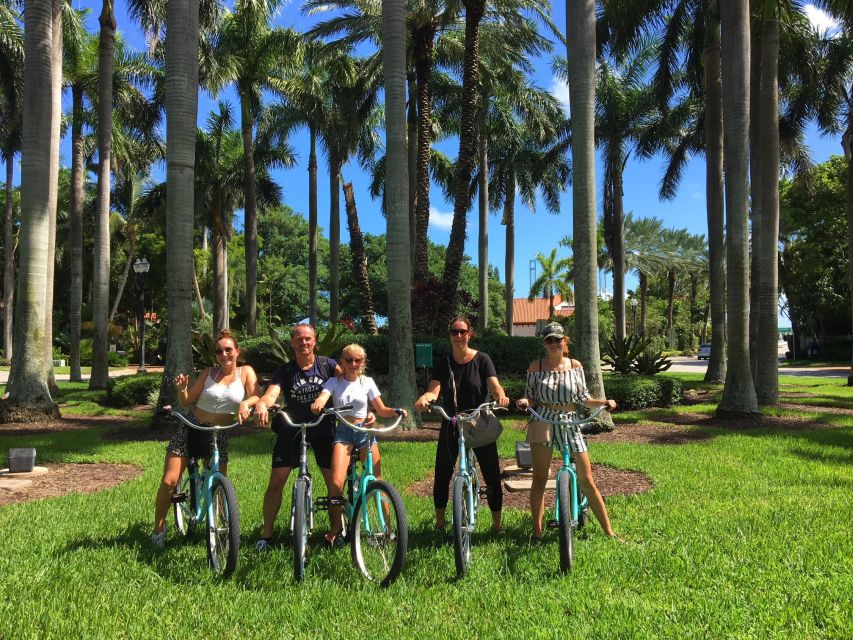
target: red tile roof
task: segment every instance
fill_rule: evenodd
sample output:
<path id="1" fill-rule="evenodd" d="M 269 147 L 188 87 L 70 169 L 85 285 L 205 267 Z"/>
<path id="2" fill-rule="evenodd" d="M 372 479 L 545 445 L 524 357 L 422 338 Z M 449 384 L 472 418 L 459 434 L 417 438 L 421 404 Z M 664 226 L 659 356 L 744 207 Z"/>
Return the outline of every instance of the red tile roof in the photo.
<path id="1" fill-rule="evenodd" d="M 515 298 L 513 301 L 513 324 L 535 324 L 537 320 L 548 320 L 549 302 L 549 298 L 541 298 L 535 299 L 531 302 L 526 298 Z M 555 309 L 555 316 L 572 316 L 574 313 L 574 306 L 566 309 Z M 555 294 L 554 301 L 554 307 L 558 306 L 561 302 L 561 297 Z"/>

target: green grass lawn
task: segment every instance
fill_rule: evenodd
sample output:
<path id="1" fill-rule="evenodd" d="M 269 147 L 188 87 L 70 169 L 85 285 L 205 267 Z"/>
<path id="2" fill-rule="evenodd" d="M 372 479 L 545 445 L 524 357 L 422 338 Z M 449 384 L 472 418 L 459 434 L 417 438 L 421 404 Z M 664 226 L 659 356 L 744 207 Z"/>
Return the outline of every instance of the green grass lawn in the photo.
<path id="1" fill-rule="evenodd" d="M 230 473 L 239 494 L 243 549 L 234 579 L 224 583 L 209 576 L 202 538 L 185 545 L 170 531 L 165 552 L 155 553 L 148 546 L 155 492 L 162 467 L 164 443 L 118 443 L 102 439 L 100 429 L 1 439 L 0 452 L 11 446 L 37 446 L 40 462 L 126 462 L 143 467 L 141 478 L 104 492 L 0 507 L 0 638 L 94 637 L 159 638 L 191 635 L 251 638 L 434 638 L 850 638 L 853 627 L 853 424 L 848 416 L 816 411 L 823 419 L 847 426 L 820 430 L 774 431 L 765 429 L 731 432 L 714 428 L 712 441 L 674 446 L 593 442 L 593 461 L 646 473 L 656 485 L 650 493 L 608 499 L 612 522 L 627 544 L 607 540 L 595 523 L 576 542 L 576 565 L 572 575 L 559 574 L 557 537 L 550 531 L 542 548 L 527 547 L 531 521 L 526 511 L 508 510 L 504 536 L 491 537 L 485 512 L 475 539 L 473 568 L 465 580 L 455 581 L 451 546 L 438 544 L 431 534 L 432 500 L 404 495 L 411 525 L 409 560 L 401 579 L 384 592 L 362 581 L 346 550 L 322 550 L 316 531 L 306 583 L 292 582 L 292 554 L 286 545 L 262 556 L 252 549 L 261 527 L 261 501 L 269 470 L 271 438 L 267 432 L 232 440 Z M 401 489 L 432 469 L 434 443 L 384 443 L 385 477 Z M 820 405 L 850 408 L 853 398 L 840 381 L 796 377 L 782 382 L 814 394 Z M 500 443 L 503 456 L 510 457 L 519 431 L 506 429 Z M 75 388 L 67 397 L 88 408 L 85 392 Z M 281 515 L 276 533 L 285 535 L 287 515 Z M 700 380 L 678 375 L 689 386 L 702 386 Z M 620 421 L 637 419 L 636 414 L 616 414 Z M 673 411 L 703 411 L 703 404 Z"/>

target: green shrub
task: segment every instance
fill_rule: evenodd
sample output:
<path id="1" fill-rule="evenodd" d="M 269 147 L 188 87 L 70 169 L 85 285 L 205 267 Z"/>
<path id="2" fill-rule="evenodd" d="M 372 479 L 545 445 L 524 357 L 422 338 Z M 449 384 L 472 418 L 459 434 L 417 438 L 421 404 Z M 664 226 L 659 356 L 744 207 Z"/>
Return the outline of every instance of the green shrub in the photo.
<path id="1" fill-rule="evenodd" d="M 606 375 L 604 381 L 607 397 L 615 400 L 621 409 L 632 410 L 641 409 L 654 406 L 665 407 L 679 403 L 681 399 L 682 389 L 680 381 L 674 378 L 659 376 L 648 376 L 633 374 L 624 375 L 620 374 Z"/>
<path id="2" fill-rule="evenodd" d="M 107 387 L 107 394 L 104 401 L 106 405 L 117 407 L 131 407 L 147 403 L 152 392 L 159 390 L 162 379 L 162 374 L 147 373 L 110 378 Z"/>
<path id="3" fill-rule="evenodd" d="M 661 406 L 669 407 L 676 404 L 680 404 L 683 396 L 683 387 L 681 381 L 676 378 L 661 376 L 657 376 L 655 379 L 660 388 L 661 402 Z"/>
<path id="4" fill-rule="evenodd" d="M 635 370 L 638 374 L 645 375 L 654 375 L 660 372 L 668 370 L 672 366 L 672 361 L 662 355 L 661 351 L 653 349 L 646 349 L 643 353 L 638 356 L 635 363 Z"/>
<path id="5" fill-rule="evenodd" d="M 108 363 L 110 367 L 126 367 L 130 361 L 126 355 L 120 355 L 119 353 L 110 351 L 108 354 Z"/>

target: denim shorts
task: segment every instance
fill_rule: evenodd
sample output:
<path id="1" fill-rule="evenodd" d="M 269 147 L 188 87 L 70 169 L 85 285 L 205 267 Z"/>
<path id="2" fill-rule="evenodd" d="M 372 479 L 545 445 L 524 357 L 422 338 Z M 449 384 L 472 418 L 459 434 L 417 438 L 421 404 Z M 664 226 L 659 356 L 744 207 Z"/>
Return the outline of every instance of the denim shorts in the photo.
<path id="1" fill-rule="evenodd" d="M 335 428 L 333 443 L 341 443 L 347 445 L 351 445 L 357 449 L 363 449 L 368 447 L 371 438 L 370 434 L 358 431 L 348 426 L 339 424 Z"/>

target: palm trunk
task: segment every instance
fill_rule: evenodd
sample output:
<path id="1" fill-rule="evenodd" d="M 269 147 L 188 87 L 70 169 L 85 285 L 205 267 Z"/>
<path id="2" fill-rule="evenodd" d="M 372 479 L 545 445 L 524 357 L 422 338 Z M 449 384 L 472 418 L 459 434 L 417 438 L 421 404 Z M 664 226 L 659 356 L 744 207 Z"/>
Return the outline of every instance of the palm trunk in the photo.
<path id="1" fill-rule="evenodd" d="M 14 155 L 11 146 L 4 156 L 6 171 L 5 192 L 6 202 L 4 236 L 4 274 L 3 278 L 4 286 L 3 308 L 4 312 L 4 358 L 7 362 L 11 362 L 14 351 L 13 342 L 13 331 L 15 272 L 15 266 L 14 257 L 15 253 L 13 189 L 14 164 Z"/>
<path id="2" fill-rule="evenodd" d="M 412 276 L 409 240 L 408 217 L 405 213 L 408 200 L 408 178 L 406 174 L 405 75 L 406 46 L 405 31 L 406 12 L 403 0 L 382 0 L 383 40 L 382 52 L 385 82 L 385 99 L 387 164 L 386 187 L 387 221 L 386 244 L 388 274 L 387 279 L 388 290 L 392 292 L 388 300 L 389 330 L 389 351 L 394 354 L 389 363 L 389 406 L 413 406 L 416 395 L 411 309 L 411 286 Z"/>
<path id="3" fill-rule="evenodd" d="M 46 414 L 58 418 L 58 410 L 50 395 L 46 378 L 44 335 L 45 319 L 47 246 L 48 242 L 50 206 L 49 190 L 46 186 L 51 176 L 50 162 L 53 142 L 50 138 L 53 106 L 52 91 L 52 67 L 53 61 L 52 38 L 54 3 L 50 0 L 30 0 L 25 4 L 24 13 L 25 30 L 24 97 L 21 174 L 22 224 L 21 232 L 19 289 L 16 302 L 14 347 L 15 355 L 7 388 L 9 399 L 0 405 L 0 421 L 42 420 Z"/>
<path id="4" fill-rule="evenodd" d="M 566 6 L 568 71 L 573 125 L 572 153 L 574 168 L 574 179 L 572 193 L 576 304 L 575 308 L 576 356 L 584 366 L 589 390 L 593 397 L 604 398 L 605 392 L 600 363 L 597 288 L 597 235 L 595 185 L 595 147 L 594 132 L 595 110 L 595 27 L 596 23 L 595 0 L 567 0 Z"/>
<path id="5" fill-rule="evenodd" d="M 205 318 L 207 316 L 204 305 L 204 298 L 202 297 L 195 268 L 193 268 L 192 277 L 193 275 L 193 287 L 199 309 L 199 314 L 201 318 Z"/>
<path id="6" fill-rule="evenodd" d="M 198 90 L 199 8 L 198 0 L 170 0 L 167 5 L 167 17 L 165 95 L 167 134 L 167 221 L 166 270 L 170 274 L 167 300 L 169 317 L 167 340 L 167 352 L 159 399 L 159 406 L 176 403 L 176 393 L 172 380 L 178 374 L 192 371 L 192 344 L 191 340 L 192 316 L 193 231 L 195 140 Z"/>
<path id="7" fill-rule="evenodd" d="M 417 243 L 416 233 L 417 225 L 417 169 L 418 147 L 418 126 L 417 101 L 411 98 L 407 103 L 407 157 L 408 161 L 409 199 L 408 203 L 410 247 L 415 247 Z M 407 73 L 408 95 L 413 96 L 417 95 L 417 81 L 414 73 Z M 412 264 L 414 270 L 414 251 L 410 257 Z"/>
<path id="8" fill-rule="evenodd" d="M 612 241 L 611 256 L 613 263 L 613 297 L 616 339 L 620 341 L 624 340 L 626 331 L 625 304 L 626 295 L 625 276 L 624 206 L 623 181 L 621 166 L 614 174 L 613 195 Z"/>
<path id="9" fill-rule="evenodd" d="M 506 333 L 511 336 L 512 332 L 514 316 L 513 302 L 514 298 L 515 236 L 514 202 L 515 190 L 515 180 L 514 173 L 511 169 L 507 179 L 506 198 L 504 205 L 503 221 L 506 226 L 505 255 L 505 305 Z"/>
<path id="10" fill-rule="evenodd" d="M 352 183 L 345 183 L 343 187 L 348 226 L 350 237 L 350 243 L 353 277 L 357 286 L 363 327 L 368 334 L 374 335 L 378 334 L 375 316 L 375 310 L 367 268 L 367 259 L 365 254 L 362 234 L 360 228 Z"/>
<path id="11" fill-rule="evenodd" d="M 710 308 L 711 318 L 711 352 L 704 378 L 705 382 L 723 382 L 726 376 L 727 356 L 725 337 L 725 275 L 724 264 L 723 151 L 722 91 L 720 54 L 720 28 L 718 20 L 708 18 L 706 29 L 709 44 L 704 53 L 705 124 L 706 170 L 706 212 L 708 228 Z"/>
<path id="12" fill-rule="evenodd" d="M 479 25 L 485 9 L 485 0 L 463 0 L 466 9 L 465 26 L 462 102 L 462 111 L 460 119 L 459 148 L 453 181 L 454 213 L 450 238 L 448 244 L 442 281 L 442 292 L 444 303 L 437 313 L 437 327 L 444 327 L 456 312 L 456 299 L 459 281 L 459 274 L 463 258 L 466 233 L 466 217 L 469 199 L 468 192 L 475 155 L 475 120 L 478 101 L 477 94 L 479 63 Z"/>
<path id="13" fill-rule="evenodd" d="M 221 195 L 214 202 L 212 244 L 213 256 L 213 336 L 219 335 L 220 330 L 228 328 L 229 324 L 227 265 L 227 243 L 226 214 L 223 207 Z"/>
<path id="14" fill-rule="evenodd" d="M 315 326 L 318 320 L 317 313 L 318 279 L 318 207 L 317 200 L 318 194 L 316 142 L 316 129 L 313 125 L 309 127 L 310 148 L 309 155 L 309 287 L 309 322 Z"/>
<path id="15" fill-rule="evenodd" d="M 337 153 L 333 151 L 329 155 L 330 199 L 330 220 L 329 233 L 330 255 L 330 321 L 332 325 L 336 325 L 339 319 L 340 295 L 340 202 L 339 193 L 340 173 L 342 161 Z"/>
<path id="16" fill-rule="evenodd" d="M 83 215 L 84 193 L 84 139 L 82 131 L 83 119 L 83 88 L 75 84 L 72 88 L 72 152 L 71 199 L 69 222 L 70 265 L 71 277 L 69 291 L 70 359 L 70 381 L 81 382 L 80 350 L 83 276 Z"/>
<path id="17" fill-rule="evenodd" d="M 254 122 L 251 113 L 250 101 L 248 88 L 241 88 L 240 94 L 241 104 L 241 120 L 243 147 L 244 181 L 245 249 L 246 271 L 246 317 L 247 333 L 251 336 L 256 336 L 257 306 L 257 259 L 258 255 L 257 242 L 256 195 L 256 174 L 254 156 L 253 128 Z"/>
<path id="18" fill-rule="evenodd" d="M 750 362 L 754 383 L 757 379 L 758 359 L 758 349 L 757 342 L 759 317 L 761 316 L 759 293 L 761 278 L 759 257 L 761 253 L 763 208 L 762 181 L 765 174 L 766 159 L 762 154 L 760 139 L 760 127 L 761 115 L 760 110 L 761 78 L 761 42 L 760 23 L 756 23 L 750 31 L 752 57 L 750 65 L 750 135 L 749 139 L 750 159 L 750 264 L 749 340 Z"/>
<path id="19" fill-rule="evenodd" d="M 414 250 L 414 278 L 416 282 L 423 282 L 429 277 L 427 232 L 429 223 L 430 189 L 429 163 L 431 150 L 432 116 L 431 74 L 433 66 L 433 52 L 437 23 L 433 21 L 412 30 L 412 45 L 417 84 L 417 153 L 415 182 L 417 190 L 416 195 L 416 219 Z"/>
<path id="20" fill-rule="evenodd" d="M 478 208 L 479 216 L 478 255 L 478 280 L 479 300 L 478 329 L 481 333 L 488 325 L 488 300 L 489 296 L 488 275 L 488 212 L 489 208 L 488 197 L 488 146 L 485 129 L 485 108 L 481 112 L 481 123 L 479 135 L 479 173 L 480 171 Z"/>
<path id="21" fill-rule="evenodd" d="M 122 299 L 124 289 L 126 285 L 130 270 L 136 254 L 136 231 L 133 220 L 134 216 L 133 210 L 136 197 L 136 187 L 137 183 L 135 177 L 130 177 L 129 184 L 127 225 L 128 231 L 128 254 L 112 307 L 108 319 L 108 323 L 112 324 L 115 315 Z"/>
<path id="22" fill-rule="evenodd" d="M 748 33 L 749 25 L 749 4 L 733 0 L 721 0 L 722 80 L 727 89 L 723 97 L 725 188 L 727 220 L 727 269 L 728 275 L 727 298 L 729 348 L 728 369 L 721 402 L 717 410 L 717 415 L 758 415 L 758 406 L 750 368 L 748 337 L 749 271 L 748 250 L 748 159 L 750 79 L 749 75 L 750 45 Z"/>
<path id="23" fill-rule="evenodd" d="M 645 325 L 647 306 L 648 284 L 648 277 L 646 273 L 642 271 L 638 271 L 638 281 L 640 292 L 640 320 L 638 324 L 639 328 L 639 334 L 644 336 L 646 329 Z"/>
<path id="24" fill-rule="evenodd" d="M 667 274 L 668 295 L 667 320 L 667 333 L 668 347 L 673 350 L 674 346 L 674 303 L 676 279 L 674 270 L 669 270 Z"/>
<path id="25" fill-rule="evenodd" d="M 99 158 L 98 179 L 97 227 L 95 240 L 93 274 L 94 283 L 93 300 L 93 312 L 94 331 L 91 375 L 88 389 L 106 389 L 109 377 L 108 366 L 108 354 L 109 342 L 107 322 L 109 306 L 110 243 L 109 226 L 110 206 L 111 144 L 113 96 L 113 61 L 116 26 L 112 0 L 104 0 L 100 17 L 98 105 L 98 154 Z"/>
<path id="26" fill-rule="evenodd" d="M 842 140 L 846 160 L 848 164 L 847 173 L 846 198 L 848 233 L 848 258 L 849 284 L 851 299 L 851 322 L 853 322 L 853 113 L 849 113 L 848 118 L 848 124 Z M 847 386 L 853 386 L 853 349 L 851 349 L 851 368 L 847 380 Z M 796 345 L 797 332 L 793 330 L 795 326 L 792 316 L 792 330 L 794 334 L 792 344 Z"/>

